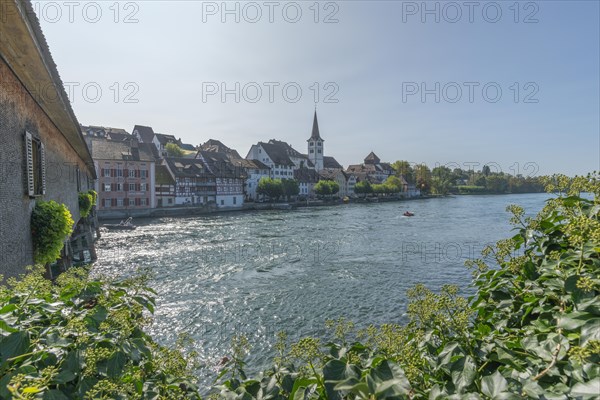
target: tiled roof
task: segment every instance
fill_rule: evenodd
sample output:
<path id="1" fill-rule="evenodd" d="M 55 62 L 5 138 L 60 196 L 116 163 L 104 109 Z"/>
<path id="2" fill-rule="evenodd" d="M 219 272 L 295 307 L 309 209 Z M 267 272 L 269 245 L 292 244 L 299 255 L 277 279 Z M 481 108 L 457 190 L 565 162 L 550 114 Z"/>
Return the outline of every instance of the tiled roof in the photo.
<path id="1" fill-rule="evenodd" d="M 195 157 L 197 161 L 203 160 L 204 164 L 215 176 L 225 178 L 240 178 L 245 177 L 245 173 L 240 166 L 233 163 L 226 153 L 213 152 L 200 150 Z"/>
<path id="2" fill-rule="evenodd" d="M 274 164 L 281 165 L 293 166 L 294 164 L 289 157 L 286 147 L 278 144 L 259 142 L 258 144 L 264 149 L 267 154 Z"/>
<path id="3" fill-rule="evenodd" d="M 110 160 L 117 161 L 121 160 L 126 161 L 144 161 L 149 162 L 154 161 L 154 157 L 144 147 L 132 147 L 130 142 L 121 142 L 102 139 L 90 138 L 92 156 L 94 160 Z"/>
<path id="4" fill-rule="evenodd" d="M 168 169 L 167 166 L 163 165 L 158 165 L 155 169 L 155 183 L 158 185 L 175 185 L 175 182 L 176 183 Z"/>
<path id="5" fill-rule="evenodd" d="M 138 147 L 141 149 L 144 149 L 147 153 L 152 155 L 155 160 L 159 160 L 161 158 L 159 153 L 158 150 L 154 144 L 150 143 L 138 143 Z"/>
<path id="6" fill-rule="evenodd" d="M 167 166 L 171 172 L 175 177 L 185 178 L 186 177 L 194 178 L 198 178 L 215 177 L 204 165 L 202 161 L 198 159 L 166 157 L 165 160 Z"/>
<path id="7" fill-rule="evenodd" d="M 140 136 L 143 143 L 151 143 L 153 139 L 155 134 L 152 128 L 150 127 L 139 125 L 135 125 L 133 129 L 133 133 L 137 132 Z"/>
<path id="8" fill-rule="evenodd" d="M 235 150 L 230 148 L 222 143 L 221 141 L 213 139 L 209 139 L 209 140 L 200 146 L 200 150 L 212 152 L 217 152 L 224 153 L 228 154 L 230 158 L 235 159 L 242 159 L 238 152 Z"/>
<path id="9" fill-rule="evenodd" d="M 319 175 L 314 169 L 304 168 L 299 168 L 294 171 L 294 179 L 295 179 L 300 183 L 315 183 L 319 181 Z"/>
<path id="10" fill-rule="evenodd" d="M 378 164 L 380 163 L 380 159 L 373 153 L 375 152 L 370 152 L 370 153 L 364 160 L 365 164 Z"/>
<path id="11" fill-rule="evenodd" d="M 241 159 L 239 160 L 232 160 L 233 163 L 242 167 L 242 168 L 251 169 L 255 169 L 268 170 L 271 168 L 260 161 L 253 159 Z"/>
<path id="12" fill-rule="evenodd" d="M 159 142 L 163 145 L 165 145 L 169 143 L 174 143 L 179 144 L 180 141 L 173 135 L 157 133 L 155 134 Z"/>
<path id="13" fill-rule="evenodd" d="M 30 0 L 3 1 L 1 6 L 3 14 L 8 10 L 16 11 L 10 18 L 2 14 L 0 49 L 1 57 L 13 71 L 24 87 L 31 91 L 31 95 L 51 120 L 83 162 L 87 165 L 91 177 L 96 179 L 96 172 L 93 166 L 91 154 L 81 130 L 80 125 L 75 115 L 56 65 L 52 56 L 46 39 L 42 31 L 40 22 L 37 17 L 34 4 Z M 44 88 L 44 95 L 40 94 L 38 90 L 40 86 Z"/>
<path id="14" fill-rule="evenodd" d="M 341 169 L 344 167 L 340 164 L 339 164 L 335 158 L 330 156 L 324 156 L 323 159 L 323 167 L 326 168 Z"/>

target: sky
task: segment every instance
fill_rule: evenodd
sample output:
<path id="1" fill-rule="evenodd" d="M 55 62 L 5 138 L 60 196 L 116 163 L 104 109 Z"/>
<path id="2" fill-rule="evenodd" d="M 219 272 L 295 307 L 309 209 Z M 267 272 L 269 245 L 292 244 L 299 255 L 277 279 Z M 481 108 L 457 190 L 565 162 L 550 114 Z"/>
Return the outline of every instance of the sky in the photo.
<path id="1" fill-rule="evenodd" d="M 274 138 L 283 140 L 305 153 L 316 106 L 326 153 L 344 165 L 360 163 L 372 150 L 384 161 L 406 160 L 416 164 L 480 169 L 486 163 L 492 170 L 527 176 L 556 173 L 581 174 L 600 169 L 600 6 L 598 1 L 546 1 L 456 1 L 295 1 L 222 2 L 168 1 L 32 2 L 80 124 L 123 128 L 130 132 L 135 124 L 151 126 L 155 132 L 172 134 L 195 146 L 211 138 L 220 140 L 244 156 L 252 144 Z"/>

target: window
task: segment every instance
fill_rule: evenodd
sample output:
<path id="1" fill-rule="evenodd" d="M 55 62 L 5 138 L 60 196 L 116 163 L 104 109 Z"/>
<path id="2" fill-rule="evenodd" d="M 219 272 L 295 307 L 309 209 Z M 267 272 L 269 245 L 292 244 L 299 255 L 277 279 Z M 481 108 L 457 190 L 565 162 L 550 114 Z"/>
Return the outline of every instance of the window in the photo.
<path id="1" fill-rule="evenodd" d="M 321 154 L 321 152 L 322 152 L 320 148 L 319 150 L 318 148 L 317 153 Z"/>
<path id="2" fill-rule="evenodd" d="M 111 184 L 104 184 L 104 191 L 106 192 L 110 192 L 111 190 Z"/>
<path id="3" fill-rule="evenodd" d="M 262 153 L 261 149 L 258 149 L 258 152 L 261 153 Z"/>
<path id="4" fill-rule="evenodd" d="M 103 169 L 103 175 L 106 179 L 107 178 L 111 177 L 111 172 L 110 168 L 107 168 Z"/>
<path id="5" fill-rule="evenodd" d="M 146 198 L 142 198 L 141 200 L 140 198 L 140 205 L 144 206 L 148 205 L 146 204 L 147 202 Z"/>
<path id="6" fill-rule="evenodd" d="M 129 178 L 135 178 L 136 172 L 136 170 L 134 169 L 130 169 L 129 168 L 128 173 Z"/>
<path id="7" fill-rule="evenodd" d="M 311 146 L 314 146 L 314 142 L 311 142 L 310 141 L 309 146 L 313 147 Z"/>
<path id="8" fill-rule="evenodd" d="M 140 186 L 140 191 L 145 192 L 147 189 L 147 185 L 146 183 L 142 183 Z"/>
<path id="9" fill-rule="evenodd" d="M 221 201 L 221 205 L 224 205 L 224 201 L 223 198 Z"/>
<path id="10" fill-rule="evenodd" d="M 237 203 L 237 197 L 234 196 L 233 199 L 233 204 L 236 205 Z"/>
<path id="11" fill-rule="evenodd" d="M 136 199 L 132 198 L 127 199 L 129 200 L 129 206 L 135 206 L 135 200 Z"/>
<path id="12" fill-rule="evenodd" d="M 322 145 L 322 143 L 321 142 L 317 142 L 317 146 L 321 147 Z"/>
<path id="13" fill-rule="evenodd" d="M 104 199 L 104 206 L 105 208 L 109 208 L 111 205 L 111 199 Z"/>
<path id="14" fill-rule="evenodd" d="M 120 198 L 118 199 L 117 200 L 117 206 L 119 207 L 123 207 L 124 203 L 124 199 Z"/>
<path id="15" fill-rule="evenodd" d="M 46 190 L 46 179 L 45 175 L 46 171 L 45 167 L 45 148 L 39 139 L 35 138 L 27 131 L 25 135 L 26 143 L 27 181 L 27 192 L 30 197 L 39 196 L 45 194 Z"/>
<path id="16" fill-rule="evenodd" d="M 123 184 L 121 183 L 117 183 L 117 186 L 116 191 L 123 191 Z"/>
<path id="17" fill-rule="evenodd" d="M 142 179 L 146 179 L 147 177 L 147 170 L 140 170 L 141 177 Z"/>
<path id="18" fill-rule="evenodd" d="M 121 165 L 118 165 L 116 171 L 116 176 L 119 177 L 123 177 L 123 170 Z"/>
<path id="19" fill-rule="evenodd" d="M 135 191 L 135 184 L 133 183 L 129 183 L 129 191 Z"/>
<path id="20" fill-rule="evenodd" d="M 313 154 L 314 153 L 314 149 L 310 149 L 310 153 Z"/>

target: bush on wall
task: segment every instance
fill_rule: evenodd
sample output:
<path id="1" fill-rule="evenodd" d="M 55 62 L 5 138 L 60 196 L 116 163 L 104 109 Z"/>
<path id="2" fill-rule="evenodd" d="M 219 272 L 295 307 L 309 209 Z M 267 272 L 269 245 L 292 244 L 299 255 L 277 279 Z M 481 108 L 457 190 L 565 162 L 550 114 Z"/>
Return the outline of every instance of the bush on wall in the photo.
<path id="1" fill-rule="evenodd" d="M 31 219 L 31 226 L 34 251 L 34 259 L 36 263 L 45 264 L 56 261 L 60 256 L 60 252 L 63 247 L 65 238 L 71 234 L 74 222 L 70 212 L 64 204 L 60 204 L 54 201 L 38 201 L 33 211 Z"/>

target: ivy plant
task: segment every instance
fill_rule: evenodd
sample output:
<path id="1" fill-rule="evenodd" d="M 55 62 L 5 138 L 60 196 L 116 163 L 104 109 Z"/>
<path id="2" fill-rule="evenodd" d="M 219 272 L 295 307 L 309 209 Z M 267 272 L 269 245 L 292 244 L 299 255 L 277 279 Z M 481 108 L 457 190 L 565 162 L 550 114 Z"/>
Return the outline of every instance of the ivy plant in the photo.
<path id="1" fill-rule="evenodd" d="M 64 245 L 65 239 L 72 233 L 72 229 L 74 222 L 70 212 L 66 205 L 58 203 L 54 201 L 38 201 L 33 210 L 31 218 L 31 228 L 34 251 L 34 259 L 37 264 L 44 264 L 51 263 L 57 260 Z"/>

